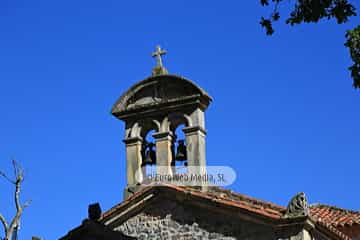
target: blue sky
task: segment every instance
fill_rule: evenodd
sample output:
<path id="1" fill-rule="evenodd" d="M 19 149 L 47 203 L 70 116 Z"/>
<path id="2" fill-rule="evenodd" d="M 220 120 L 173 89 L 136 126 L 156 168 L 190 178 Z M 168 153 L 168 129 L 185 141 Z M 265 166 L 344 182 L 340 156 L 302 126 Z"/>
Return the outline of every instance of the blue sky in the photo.
<path id="1" fill-rule="evenodd" d="M 262 8 L 257 1 L 143 1 L 89 1 L 2 0 L 0 6 L 0 169 L 11 173 L 11 158 L 16 158 L 26 169 L 26 180 L 23 186 L 22 200 L 32 199 L 33 203 L 24 213 L 20 235 L 20 239 L 29 239 L 33 234 L 48 239 L 57 239 L 86 218 L 88 204 L 99 200 L 104 211 L 122 200 L 122 192 L 125 185 L 125 156 L 122 141 L 124 124 L 110 115 L 111 106 L 131 85 L 149 76 L 155 61 L 149 56 L 157 43 L 169 51 L 164 62 L 170 73 L 182 75 L 202 86 L 214 99 L 206 114 L 207 134 L 207 160 L 209 165 L 228 165 L 235 169 L 238 176 L 231 188 L 236 191 L 284 205 L 299 191 L 305 191 L 311 203 L 320 202 L 359 210 L 360 124 L 360 92 L 353 89 L 347 68 L 352 63 L 344 46 L 344 31 L 359 23 L 356 18 L 341 27 L 333 21 L 295 27 L 277 24 L 275 36 L 267 37 L 259 25 L 259 18 L 271 10 Z M 0 179 L 0 211 L 9 218 L 14 211 L 10 184 Z"/>

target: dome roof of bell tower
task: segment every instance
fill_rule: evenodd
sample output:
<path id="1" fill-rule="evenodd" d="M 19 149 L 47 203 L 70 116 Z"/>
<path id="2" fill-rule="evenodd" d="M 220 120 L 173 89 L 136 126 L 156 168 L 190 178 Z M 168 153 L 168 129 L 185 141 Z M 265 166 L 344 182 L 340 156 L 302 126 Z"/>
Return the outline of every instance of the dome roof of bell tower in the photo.
<path id="1" fill-rule="evenodd" d="M 205 110 L 212 100 L 208 93 L 196 84 L 193 82 L 183 77 L 175 75 L 164 74 L 162 75 L 156 75 L 145 79 L 137 83 L 128 89 L 116 102 L 113 106 L 111 111 L 113 115 L 120 119 L 125 119 L 136 114 L 150 114 L 156 111 L 171 111 L 180 108 L 185 108 L 193 106 L 199 107 Z"/>

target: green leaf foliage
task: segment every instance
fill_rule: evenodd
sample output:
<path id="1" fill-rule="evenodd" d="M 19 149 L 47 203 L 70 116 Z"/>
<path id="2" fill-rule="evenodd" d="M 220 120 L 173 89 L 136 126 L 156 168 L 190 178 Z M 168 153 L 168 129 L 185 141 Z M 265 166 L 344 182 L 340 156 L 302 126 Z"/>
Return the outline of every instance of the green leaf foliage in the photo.
<path id="1" fill-rule="evenodd" d="M 292 10 L 291 8 L 289 17 L 285 20 L 286 24 L 290 24 L 292 26 L 304 23 L 316 23 L 323 19 L 335 19 L 338 24 L 346 23 L 350 17 L 356 16 L 356 10 L 354 5 L 347 0 L 295 0 Z M 349 48 L 351 58 L 353 62 L 353 65 L 349 67 L 353 81 L 353 86 L 356 88 L 360 88 L 360 25 L 352 30 L 347 31 L 346 36 L 345 34 L 346 40 L 345 46 Z M 277 7 L 285 0 L 260 0 L 260 5 L 268 7 L 272 6 L 273 8 L 269 18 L 262 17 L 260 23 L 265 30 L 267 35 L 271 35 L 274 33 L 273 22 L 280 20 L 280 14 Z"/>
<path id="2" fill-rule="evenodd" d="M 352 30 L 348 30 L 346 34 L 346 41 L 345 46 L 349 48 L 351 58 L 353 62 L 353 65 L 349 67 L 350 72 L 351 70 L 351 75 L 354 81 L 352 85 L 356 88 L 360 88 L 360 25 Z"/>

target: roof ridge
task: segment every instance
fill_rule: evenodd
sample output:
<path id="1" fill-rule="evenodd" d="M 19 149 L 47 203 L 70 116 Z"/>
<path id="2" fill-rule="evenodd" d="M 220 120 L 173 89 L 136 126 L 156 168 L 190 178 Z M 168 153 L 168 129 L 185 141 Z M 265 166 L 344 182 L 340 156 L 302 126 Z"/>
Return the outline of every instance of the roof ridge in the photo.
<path id="1" fill-rule="evenodd" d="M 250 200 L 251 203 L 256 203 L 268 206 L 276 209 L 282 211 L 284 211 L 286 208 L 282 206 L 269 201 L 267 201 L 254 197 L 248 195 L 233 191 L 234 190 L 224 188 L 222 187 L 212 187 L 212 188 L 220 190 L 230 194 L 233 196 L 239 197 L 240 198 L 243 200 Z M 232 199 L 235 201 L 236 201 L 236 199 Z M 208 193 L 212 193 L 211 191 Z"/>

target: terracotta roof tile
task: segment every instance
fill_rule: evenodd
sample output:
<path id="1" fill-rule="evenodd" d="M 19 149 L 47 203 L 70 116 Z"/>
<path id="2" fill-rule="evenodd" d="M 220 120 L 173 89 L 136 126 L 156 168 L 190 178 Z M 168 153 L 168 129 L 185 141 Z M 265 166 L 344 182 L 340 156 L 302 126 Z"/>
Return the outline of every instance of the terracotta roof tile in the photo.
<path id="1" fill-rule="evenodd" d="M 215 199 L 219 199 L 219 202 L 232 205 L 241 207 L 253 212 L 256 213 L 278 219 L 282 217 L 286 210 L 284 207 L 265 201 L 234 192 L 233 191 L 218 187 L 209 187 L 207 192 L 203 192 L 199 191 L 199 189 L 192 187 L 178 187 L 191 192 L 196 193 L 204 197 Z"/>
<path id="2" fill-rule="evenodd" d="M 330 224 L 325 222 L 318 221 L 317 224 L 324 227 L 328 230 L 333 233 L 339 237 L 344 240 L 351 240 L 352 238 L 348 236 L 348 235 L 341 231 L 336 228 Z"/>
<path id="3" fill-rule="evenodd" d="M 163 184 L 154 186 L 165 187 L 192 195 L 201 197 L 227 205 L 238 207 L 260 215 L 270 217 L 274 219 L 279 219 L 282 217 L 286 210 L 284 207 L 268 202 L 254 198 L 241 194 L 233 192 L 233 191 L 218 187 L 209 187 L 208 191 L 204 192 L 199 189 L 195 187 L 183 187 L 172 185 Z M 123 206 L 130 202 L 138 196 L 145 192 L 155 185 L 149 185 L 133 195 L 128 199 L 121 203 L 115 206 L 106 212 L 102 214 L 102 219 L 106 218 L 111 215 Z"/>
<path id="4" fill-rule="evenodd" d="M 320 204 L 315 204 L 310 206 L 310 212 L 311 216 L 315 218 L 317 221 L 322 222 L 329 224 L 330 224 L 335 227 L 342 226 L 351 226 L 355 224 L 360 224 L 360 211 L 354 211 L 326 205 Z"/>

